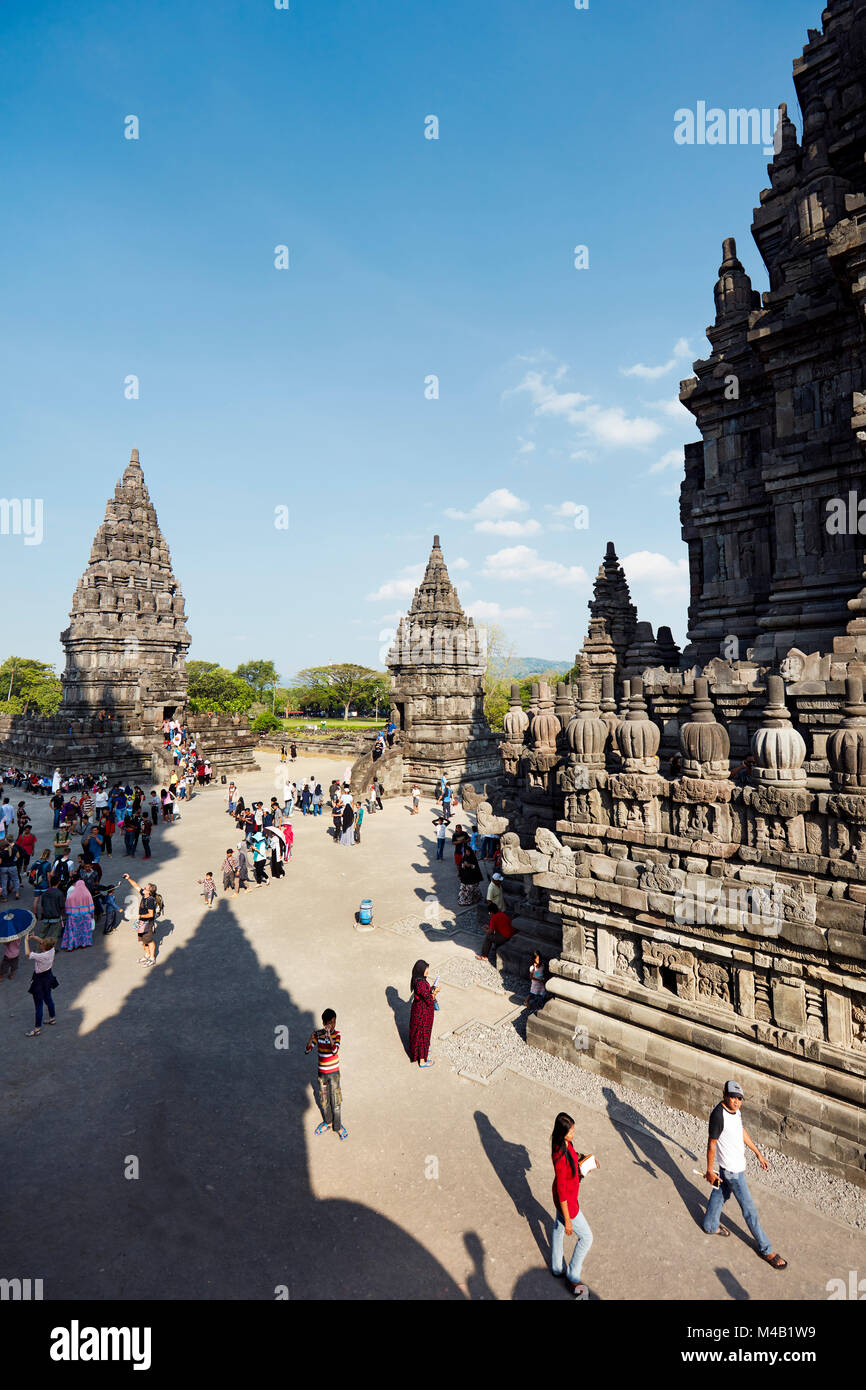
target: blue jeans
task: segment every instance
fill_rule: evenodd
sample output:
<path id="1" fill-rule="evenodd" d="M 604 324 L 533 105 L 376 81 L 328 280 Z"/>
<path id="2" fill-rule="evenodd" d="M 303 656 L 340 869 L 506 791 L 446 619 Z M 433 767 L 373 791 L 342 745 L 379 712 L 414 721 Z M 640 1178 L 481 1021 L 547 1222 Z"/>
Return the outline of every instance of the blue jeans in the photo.
<path id="1" fill-rule="evenodd" d="M 581 1211 L 571 1221 L 573 1231 L 578 1239 L 566 1273 L 569 1281 L 574 1284 L 579 1284 L 583 1262 L 593 1242 L 592 1232 Z M 554 1274 L 561 1274 L 564 1266 L 564 1251 L 565 1225 L 561 1212 L 557 1216 L 553 1229 L 551 1259 L 551 1267 Z"/>
<path id="2" fill-rule="evenodd" d="M 744 1173 L 734 1173 L 719 1167 L 721 1186 L 713 1188 L 708 1204 L 702 1229 L 707 1233 L 713 1234 L 719 1229 L 719 1221 L 723 1205 L 731 1195 L 735 1197 L 741 1208 L 745 1221 L 757 1243 L 759 1251 L 762 1256 L 771 1252 L 772 1246 L 761 1226 L 755 1205 L 748 1187 Z"/>
<path id="3" fill-rule="evenodd" d="M 495 837 L 488 836 L 484 836 L 482 841 L 481 856 L 484 859 L 488 859 L 493 853 L 495 845 Z"/>
<path id="4" fill-rule="evenodd" d="M 34 1001 L 35 1007 L 35 1028 L 40 1028 L 43 1020 L 43 1003 L 47 1003 L 49 1015 L 52 1020 L 55 1016 L 55 1008 L 51 991 L 48 991 L 44 1000 L 39 998 Z"/>
<path id="5" fill-rule="evenodd" d="M 444 852 L 445 842 L 445 838 L 437 838 L 437 852 L 436 856 L 437 860 L 442 860 Z"/>
<path id="6" fill-rule="evenodd" d="M 56 809 L 53 814 L 53 828 L 57 830 L 60 826 L 60 821 L 61 811 L 58 809 Z"/>
<path id="7" fill-rule="evenodd" d="M 321 808 L 317 802 L 313 802 L 312 812 L 314 816 L 320 814 Z"/>

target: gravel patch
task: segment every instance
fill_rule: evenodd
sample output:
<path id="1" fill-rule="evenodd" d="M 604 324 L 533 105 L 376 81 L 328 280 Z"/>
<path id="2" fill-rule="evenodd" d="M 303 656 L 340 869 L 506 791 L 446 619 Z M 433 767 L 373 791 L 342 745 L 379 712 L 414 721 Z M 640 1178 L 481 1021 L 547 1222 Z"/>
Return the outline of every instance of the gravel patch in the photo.
<path id="1" fill-rule="evenodd" d="M 436 938 L 447 939 L 458 929 L 453 922 L 436 922 L 414 915 L 401 918 L 380 928 L 402 935 L 422 939 L 427 942 L 435 942 Z"/>
<path id="2" fill-rule="evenodd" d="M 436 972 L 443 983 L 465 989 L 481 986 L 504 996 L 506 991 L 497 970 L 486 961 L 480 961 L 465 953 L 455 956 L 449 956 L 441 965 L 437 965 Z"/>
<path id="3" fill-rule="evenodd" d="M 606 1110 L 613 1122 L 679 1148 L 683 1171 L 689 1175 L 694 1166 L 703 1172 L 706 1156 L 707 1122 L 650 1097 L 642 1095 L 527 1044 L 525 1037 L 527 1013 L 493 1027 L 473 1022 L 458 1033 L 439 1035 L 438 1046 L 455 1071 L 467 1071 L 486 1079 L 503 1062 L 527 1078 L 541 1083 L 588 1106 Z M 749 1186 L 799 1201 L 826 1216 L 858 1229 L 866 1229 L 866 1195 L 860 1187 L 769 1148 L 770 1168 L 766 1173 L 750 1163 L 748 1176 Z M 525 989 L 525 982 L 513 981 L 517 993 Z M 506 977 L 504 994 L 512 978 Z"/>

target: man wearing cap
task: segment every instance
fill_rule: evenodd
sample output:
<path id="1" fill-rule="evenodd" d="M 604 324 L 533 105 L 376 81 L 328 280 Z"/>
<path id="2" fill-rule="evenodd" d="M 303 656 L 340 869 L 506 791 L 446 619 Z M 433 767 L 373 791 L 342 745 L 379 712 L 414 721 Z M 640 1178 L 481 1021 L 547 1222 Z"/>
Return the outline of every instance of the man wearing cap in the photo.
<path id="1" fill-rule="evenodd" d="M 745 1176 L 746 1166 L 745 1147 L 753 1151 L 764 1171 L 769 1164 L 745 1130 L 740 1112 L 743 1101 L 743 1090 L 737 1081 L 730 1080 L 725 1083 L 722 1100 L 710 1113 L 706 1179 L 713 1187 L 702 1227 L 707 1234 L 728 1237 L 730 1233 L 728 1229 L 720 1226 L 721 1209 L 732 1193 L 740 1205 L 745 1220 L 758 1245 L 759 1253 L 775 1269 L 785 1269 L 788 1263 L 771 1249 L 771 1244 L 763 1230 Z M 719 1172 L 715 1172 L 716 1160 Z"/>
<path id="2" fill-rule="evenodd" d="M 503 877 L 501 873 L 495 872 L 492 877 L 488 887 L 486 898 L 487 903 L 494 905 L 493 910 L 500 912 L 504 912 L 504 900 Z"/>

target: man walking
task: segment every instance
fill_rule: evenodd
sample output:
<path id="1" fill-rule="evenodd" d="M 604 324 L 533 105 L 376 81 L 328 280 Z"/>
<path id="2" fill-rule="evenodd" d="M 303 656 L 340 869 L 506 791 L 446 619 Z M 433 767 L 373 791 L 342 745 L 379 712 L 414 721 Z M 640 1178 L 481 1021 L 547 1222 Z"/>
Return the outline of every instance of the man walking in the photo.
<path id="1" fill-rule="evenodd" d="M 719 1224 L 722 1207 L 733 1193 L 740 1206 L 745 1220 L 758 1245 L 759 1254 L 774 1268 L 780 1270 L 787 1267 L 787 1261 L 773 1251 L 769 1240 L 761 1227 L 756 1208 L 745 1178 L 746 1164 L 745 1147 L 755 1154 L 763 1170 L 768 1168 L 768 1162 L 752 1141 L 743 1124 L 740 1112 L 743 1101 L 743 1090 L 737 1081 L 730 1080 L 725 1083 L 722 1100 L 710 1113 L 706 1179 L 713 1187 L 702 1227 L 707 1234 L 728 1237 L 730 1232 Z M 718 1175 L 713 1169 L 717 1160 L 719 1169 Z"/>
<path id="2" fill-rule="evenodd" d="M 323 1119 L 314 1132 L 318 1135 L 332 1128 L 337 1132 L 342 1141 L 349 1136 L 341 1121 L 340 1047 L 341 1036 L 336 1027 L 336 1013 L 331 1009 L 326 1009 L 322 1015 L 323 1028 L 312 1033 L 305 1049 L 308 1054 L 316 1046 L 318 1058 L 318 1090 Z"/>

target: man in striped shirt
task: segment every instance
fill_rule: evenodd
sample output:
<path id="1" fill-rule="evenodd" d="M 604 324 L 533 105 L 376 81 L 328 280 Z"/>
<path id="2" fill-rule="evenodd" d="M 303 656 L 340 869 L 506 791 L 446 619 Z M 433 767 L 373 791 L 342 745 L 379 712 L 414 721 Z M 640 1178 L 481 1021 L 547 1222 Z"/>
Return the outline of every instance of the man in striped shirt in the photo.
<path id="1" fill-rule="evenodd" d="M 341 1121 L 340 1046 L 341 1036 L 336 1027 L 336 1013 L 327 1008 L 322 1015 L 323 1028 L 312 1033 L 305 1049 L 306 1053 L 310 1053 L 315 1045 L 317 1049 L 318 1063 L 318 1090 L 323 1119 L 315 1131 L 317 1135 L 333 1128 L 343 1141 L 349 1136 Z"/>

